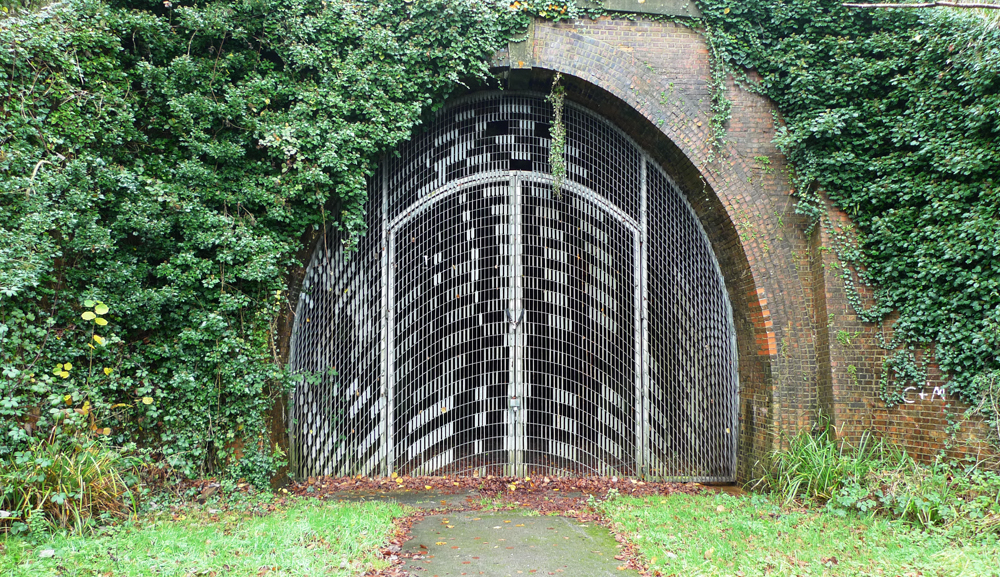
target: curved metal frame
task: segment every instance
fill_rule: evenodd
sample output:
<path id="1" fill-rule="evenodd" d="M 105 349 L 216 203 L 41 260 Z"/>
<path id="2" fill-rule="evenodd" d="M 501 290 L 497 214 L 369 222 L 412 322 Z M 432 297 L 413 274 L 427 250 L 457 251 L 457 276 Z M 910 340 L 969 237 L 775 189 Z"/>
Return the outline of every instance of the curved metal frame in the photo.
<path id="1" fill-rule="evenodd" d="M 541 94 L 480 93 L 453 103 L 370 182 L 369 233 L 351 258 L 332 239 L 319 245 L 309 266 L 293 329 L 291 368 L 310 375 L 293 395 L 291 432 L 293 468 L 298 474 L 598 474 L 701 481 L 731 481 L 735 478 L 738 394 L 735 330 L 722 276 L 706 235 L 692 208 L 664 171 L 617 128 L 585 109 L 566 103 L 568 173 L 559 199 L 553 197 L 548 162 L 550 107 Z"/>

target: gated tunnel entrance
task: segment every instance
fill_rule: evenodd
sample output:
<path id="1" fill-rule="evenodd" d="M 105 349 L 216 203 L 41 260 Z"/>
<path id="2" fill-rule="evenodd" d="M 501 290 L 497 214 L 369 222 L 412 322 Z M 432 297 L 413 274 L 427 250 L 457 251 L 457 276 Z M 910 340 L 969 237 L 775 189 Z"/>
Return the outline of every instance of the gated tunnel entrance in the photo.
<path id="1" fill-rule="evenodd" d="M 557 181 L 549 164 L 553 111 L 542 93 L 477 92 L 444 109 L 428 128 L 384 162 L 369 186 L 368 233 L 354 253 L 345 253 L 341 239 L 330 232 L 317 246 L 304 279 L 293 328 L 290 367 L 304 374 L 291 399 L 290 430 L 293 470 L 299 475 L 389 474 L 610 475 L 697 481 L 734 481 L 736 470 L 738 392 L 735 329 L 724 281 L 705 231 L 682 193 L 655 162 L 619 129 L 589 110 L 567 102 L 564 113 L 566 175 Z"/>

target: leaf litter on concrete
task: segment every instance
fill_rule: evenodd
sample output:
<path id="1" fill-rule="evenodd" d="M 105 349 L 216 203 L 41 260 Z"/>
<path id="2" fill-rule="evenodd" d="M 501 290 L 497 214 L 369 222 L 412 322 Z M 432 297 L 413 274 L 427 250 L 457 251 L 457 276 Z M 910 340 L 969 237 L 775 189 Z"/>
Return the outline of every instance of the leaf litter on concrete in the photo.
<path id="1" fill-rule="evenodd" d="M 411 508 L 411 514 L 396 520 L 396 530 L 380 552 L 383 558 L 391 563 L 387 568 L 367 572 L 365 577 L 407 577 L 411 575 L 404 567 L 405 563 L 420 555 L 405 550 L 404 545 L 409 539 L 413 525 L 430 515 L 485 509 L 508 510 L 569 517 L 583 523 L 593 523 L 609 529 L 619 545 L 619 552 L 614 556 L 621 570 L 632 569 L 645 576 L 651 575 L 636 546 L 624 535 L 619 533 L 597 506 L 598 500 L 612 496 L 625 495 L 639 497 L 697 494 L 709 488 L 696 483 L 653 482 L 614 477 L 567 478 L 550 476 L 516 477 L 489 476 L 477 477 L 394 476 L 389 477 L 312 477 L 289 485 L 286 490 L 293 495 L 328 500 L 353 500 L 361 496 L 390 498 L 418 494 L 449 496 L 465 494 L 465 499 L 428 499 L 436 505 L 430 508 Z"/>

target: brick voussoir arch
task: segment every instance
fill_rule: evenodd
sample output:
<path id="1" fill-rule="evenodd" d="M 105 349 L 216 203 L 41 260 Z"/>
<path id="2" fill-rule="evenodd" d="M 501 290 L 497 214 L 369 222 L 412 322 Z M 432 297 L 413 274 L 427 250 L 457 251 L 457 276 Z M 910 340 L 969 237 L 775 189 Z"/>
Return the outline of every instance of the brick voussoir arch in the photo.
<path id="1" fill-rule="evenodd" d="M 779 226 L 773 215 L 791 216 L 788 180 L 777 174 L 762 178 L 752 161 L 760 155 L 773 156 L 776 170 L 785 164 L 773 146 L 772 105 L 760 96 L 735 93 L 731 138 L 720 153 L 712 154 L 707 46 L 699 33 L 671 22 L 599 19 L 558 24 L 535 22 L 525 42 L 511 47 L 509 62 L 496 62 L 500 68 L 510 67 L 510 86 L 537 92 L 548 92 L 554 73 L 562 73 L 568 99 L 595 111 L 622 129 L 664 169 L 685 194 L 708 235 L 726 282 L 736 328 L 740 387 L 737 481 L 747 482 L 778 438 L 778 431 L 793 432 L 809 426 L 809 415 L 815 405 L 814 321 L 806 287 L 813 291 L 808 271 L 800 274 L 796 251 L 808 251 L 810 244 L 798 226 Z M 307 260 L 319 238 L 307 234 L 303 239 L 302 266 L 290 271 L 289 298 L 296 303 Z M 281 348 L 287 355 L 292 316 L 286 314 L 281 331 Z M 276 407 L 276 423 L 284 412 L 284 405 Z"/>
<path id="2" fill-rule="evenodd" d="M 635 36 L 675 32 L 682 27 L 664 22 L 635 31 L 635 21 L 625 21 L 623 26 L 606 18 L 595 22 L 559 24 L 537 22 L 529 39 L 533 82 L 541 89 L 541 76 L 562 73 L 568 96 L 612 118 L 656 158 L 683 187 L 710 236 L 724 273 L 736 317 L 741 365 L 741 478 L 745 478 L 756 459 L 771 449 L 779 431 L 794 431 L 810 425 L 812 384 L 807 371 L 813 351 L 812 321 L 802 280 L 794 262 L 793 244 L 803 240 L 782 238 L 774 215 L 786 209 L 789 187 L 783 177 L 777 184 L 784 192 L 769 192 L 754 184 L 756 149 L 732 138 L 713 155 L 707 71 L 709 53 L 704 41 L 689 44 L 687 57 L 702 61 L 702 67 L 689 69 L 688 79 L 660 75 L 654 66 L 637 58 L 629 46 L 644 39 L 628 37 L 630 30 Z M 766 99 L 752 94 L 752 107 L 769 115 L 773 107 Z M 674 91 L 675 83 L 705 87 L 703 94 Z M 738 103 L 733 108 L 733 124 L 742 125 Z M 772 148 L 773 125 L 764 141 Z"/>

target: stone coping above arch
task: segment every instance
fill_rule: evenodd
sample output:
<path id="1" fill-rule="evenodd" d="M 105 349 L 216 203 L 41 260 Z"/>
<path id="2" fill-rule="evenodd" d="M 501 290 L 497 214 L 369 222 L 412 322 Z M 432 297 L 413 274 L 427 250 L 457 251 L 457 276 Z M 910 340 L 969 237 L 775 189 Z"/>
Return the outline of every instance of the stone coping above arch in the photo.
<path id="1" fill-rule="evenodd" d="M 640 14 L 663 15 L 697 18 L 701 16 L 701 12 L 693 0 L 577 0 L 577 5 L 582 8 L 603 9 L 614 12 L 624 12 Z"/>

